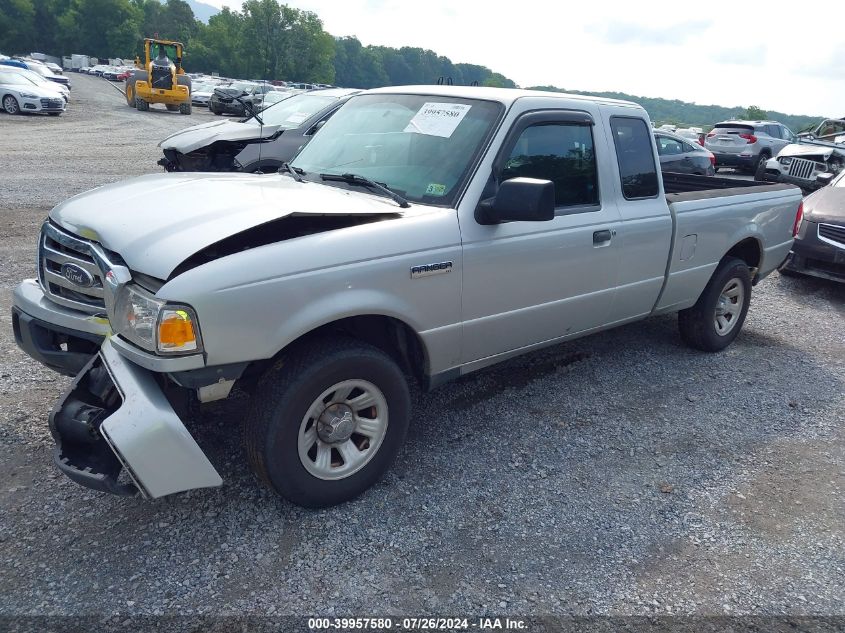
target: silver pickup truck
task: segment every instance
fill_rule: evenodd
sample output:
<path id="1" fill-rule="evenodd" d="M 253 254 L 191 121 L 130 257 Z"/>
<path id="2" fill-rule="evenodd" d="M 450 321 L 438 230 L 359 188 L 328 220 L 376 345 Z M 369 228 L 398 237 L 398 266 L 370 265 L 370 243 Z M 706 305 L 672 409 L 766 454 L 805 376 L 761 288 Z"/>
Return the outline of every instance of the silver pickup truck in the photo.
<path id="1" fill-rule="evenodd" d="M 695 348 L 714 353 L 730 344 L 741 330 L 754 286 L 785 259 L 800 221 L 801 191 L 791 185 L 750 183 L 699 176 L 662 176 L 647 112 L 634 103 L 561 94 L 501 89 L 424 86 L 372 90 L 349 100 L 278 175 L 171 173 L 145 176 L 95 189 L 56 206 L 44 223 L 40 235 L 38 279 L 25 280 L 14 290 L 13 325 L 19 346 L 48 367 L 76 377 L 49 417 L 58 468 L 79 484 L 114 493 L 154 498 L 188 489 L 221 485 L 220 475 L 182 422 L 195 403 L 227 398 L 234 384 L 251 396 L 241 422 L 247 457 L 258 478 L 286 499 L 309 507 L 329 506 L 355 497 L 375 482 L 398 453 L 411 418 L 409 379 L 426 388 L 536 349 L 655 315 L 677 311 L 681 338 Z"/>

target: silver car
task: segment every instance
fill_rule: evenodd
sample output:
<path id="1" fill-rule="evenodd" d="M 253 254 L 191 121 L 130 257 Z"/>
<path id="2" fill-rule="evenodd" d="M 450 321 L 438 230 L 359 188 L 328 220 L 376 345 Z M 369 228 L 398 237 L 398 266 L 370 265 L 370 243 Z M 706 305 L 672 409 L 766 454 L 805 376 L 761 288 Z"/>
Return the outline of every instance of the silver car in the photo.
<path id="1" fill-rule="evenodd" d="M 734 167 L 754 174 L 760 164 L 776 156 L 781 149 L 795 140 L 795 133 L 776 121 L 728 121 L 719 123 L 705 137 L 705 147 L 715 155 L 717 171 L 719 167 Z"/>
<path id="2" fill-rule="evenodd" d="M 692 141 L 677 134 L 672 134 L 655 130 L 655 139 L 662 172 L 668 172 L 710 176 L 715 174 L 715 158 L 712 152 Z"/>

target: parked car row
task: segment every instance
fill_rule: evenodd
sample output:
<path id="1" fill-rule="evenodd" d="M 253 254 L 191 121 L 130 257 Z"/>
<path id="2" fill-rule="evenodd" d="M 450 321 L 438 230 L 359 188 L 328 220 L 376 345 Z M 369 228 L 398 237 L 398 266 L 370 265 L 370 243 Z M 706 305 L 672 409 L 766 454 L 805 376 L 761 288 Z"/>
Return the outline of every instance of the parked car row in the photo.
<path id="1" fill-rule="evenodd" d="M 24 58 L 2 58 L 0 62 L 0 105 L 6 114 L 49 114 L 56 117 L 64 112 L 70 99 L 70 84 L 67 78 L 57 75 L 46 65 L 38 61 Z"/>

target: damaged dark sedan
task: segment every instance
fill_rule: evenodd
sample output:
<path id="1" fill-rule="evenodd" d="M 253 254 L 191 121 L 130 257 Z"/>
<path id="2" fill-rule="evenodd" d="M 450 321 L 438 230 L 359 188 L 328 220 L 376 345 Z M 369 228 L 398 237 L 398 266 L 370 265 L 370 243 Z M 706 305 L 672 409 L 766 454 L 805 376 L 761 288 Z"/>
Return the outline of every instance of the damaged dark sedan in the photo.
<path id="1" fill-rule="evenodd" d="M 157 162 L 167 171 L 240 172 L 260 173 L 275 171 L 294 156 L 327 119 L 359 89 L 327 89 L 294 95 L 267 108 L 255 116 L 242 120 L 222 120 L 190 127 L 165 138 L 159 145 L 165 156 Z"/>
<path id="2" fill-rule="evenodd" d="M 803 219 L 796 220 L 800 226 L 791 251 L 780 269 L 783 274 L 799 273 L 845 283 L 845 172 L 841 172 L 829 185 L 818 190 L 805 198 L 803 202 Z"/>

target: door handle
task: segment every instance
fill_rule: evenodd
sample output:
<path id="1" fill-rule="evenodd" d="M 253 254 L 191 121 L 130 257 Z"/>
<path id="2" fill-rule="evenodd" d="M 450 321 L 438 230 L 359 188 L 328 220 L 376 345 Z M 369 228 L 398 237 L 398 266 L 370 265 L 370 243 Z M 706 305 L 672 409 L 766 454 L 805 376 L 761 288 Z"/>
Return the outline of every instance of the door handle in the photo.
<path id="1" fill-rule="evenodd" d="M 611 240 L 612 236 L 611 230 L 606 230 L 595 231 L 593 234 L 593 245 L 600 244 L 607 242 Z"/>

